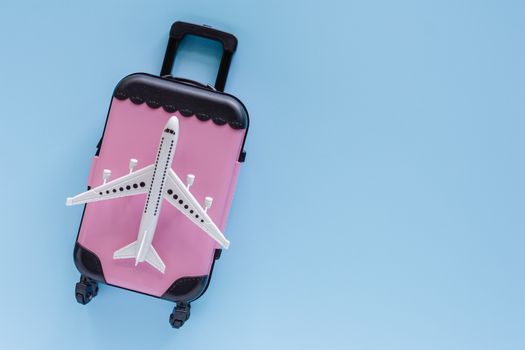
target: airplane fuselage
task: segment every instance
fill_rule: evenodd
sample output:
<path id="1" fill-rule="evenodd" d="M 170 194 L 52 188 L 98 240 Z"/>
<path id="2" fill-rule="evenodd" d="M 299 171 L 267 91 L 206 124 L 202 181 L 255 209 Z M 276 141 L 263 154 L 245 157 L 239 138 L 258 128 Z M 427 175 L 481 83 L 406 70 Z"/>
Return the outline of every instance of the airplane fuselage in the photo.
<path id="1" fill-rule="evenodd" d="M 153 239 L 161 209 L 168 172 L 171 168 L 178 138 L 178 121 L 172 122 L 170 121 L 166 126 L 162 134 L 157 152 L 156 159 L 154 165 L 152 180 L 147 196 L 141 220 L 138 237 L 139 246 L 135 262 L 137 264 L 145 260 Z"/>

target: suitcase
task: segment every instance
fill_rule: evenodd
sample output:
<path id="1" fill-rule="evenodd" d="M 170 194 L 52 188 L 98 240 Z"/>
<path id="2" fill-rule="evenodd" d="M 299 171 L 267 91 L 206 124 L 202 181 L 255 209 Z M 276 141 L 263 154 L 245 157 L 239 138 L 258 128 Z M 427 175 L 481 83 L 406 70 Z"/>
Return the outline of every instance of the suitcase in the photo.
<path id="1" fill-rule="evenodd" d="M 208 27 L 176 21 L 172 26 L 160 76 L 141 73 L 132 74 L 122 79 L 114 90 L 102 137 L 98 144 L 88 178 L 88 191 L 67 200 L 67 204 L 85 204 L 74 250 L 74 262 L 81 275 L 75 289 L 76 300 L 81 304 L 86 304 L 97 295 L 99 282 L 172 301 L 176 304 L 169 320 L 174 328 L 180 328 L 189 317 L 191 303 L 202 295 L 208 287 L 215 262 L 228 242 L 220 233 L 224 231 L 241 163 L 245 160 L 244 144 L 249 126 L 248 112 L 240 100 L 223 92 L 232 57 L 237 45 L 236 36 Z M 170 75 L 178 44 L 187 35 L 194 35 L 221 42 L 223 53 L 214 87 Z M 168 151 L 168 140 L 172 142 Z"/>

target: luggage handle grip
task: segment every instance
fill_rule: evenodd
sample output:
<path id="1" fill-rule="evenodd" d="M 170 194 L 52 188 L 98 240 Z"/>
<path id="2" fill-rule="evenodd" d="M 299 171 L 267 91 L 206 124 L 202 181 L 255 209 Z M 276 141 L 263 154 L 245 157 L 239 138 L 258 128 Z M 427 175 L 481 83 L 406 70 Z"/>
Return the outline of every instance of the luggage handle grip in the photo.
<path id="1" fill-rule="evenodd" d="M 237 44 L 237 40 L 235 36 L 229 33 L 224 32 L 205 25 L 198 25 L 184 22 L 176 21 L 172 26 L 170 32 L 170 37 L 174 38 L 177 40 L 182 40 L 185 35 L 188 34 L 194 35 L 206 38 L 213 40 L 218 41 L 223 44 L 223 49 L 233 54 L 236 49 Z"/>
<path id="2" fill-rule="evenodd" d="M 215 90 L 224 91 L 226 81 L 233 54 L 235 52 L 237 45 L 237 40 L 234 35 L 205 26 L 197 25 L 189 23 L 177 21 L 172 25 L 160 76 L 165 76 L 170 75 L 178 46 L 181 40 L 187 35 L 193 35 L 220 42 L 223 48 L 223 52 L 215 84 Z"/>

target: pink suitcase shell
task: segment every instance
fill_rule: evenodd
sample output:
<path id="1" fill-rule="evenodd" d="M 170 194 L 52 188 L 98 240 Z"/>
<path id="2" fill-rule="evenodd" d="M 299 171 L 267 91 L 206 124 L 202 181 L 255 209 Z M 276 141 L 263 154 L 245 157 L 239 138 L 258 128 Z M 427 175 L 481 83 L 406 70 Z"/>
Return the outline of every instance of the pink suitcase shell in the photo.
<path id="1" fill-rule="evenodd" d="M 245 155 L 243 148 L 249 124 L 248 114 L 243 104 L 236 98 L 222 92 L 231 60 L 237 41 L 233 35 L 206 27 L 177 22 L 171 27 L 169 43 L 160 77 L 139 73 L 125 77 L 115 88 L 102 138 L 92 164 L 88 180 L 89 189 L 101 185 L 103 169 L 112 169 L 112 176 L 119 177 L 128 173 L 128 162 L 132 157 L 139 161 L 137 169 L 155 162 L 159 138 L 168 119 L 175 114 L 179 120 L 179 137 L 172 168 L 182 178 L 191 173 L 197 177 L 190 191 L 201 203 L 205 196 L 212 196 L 214 200 L 208 214 L 223 232 L 225 227 L 240 167 Z M 74 251 L 74 261 L 82 276 L 76 287 L 76 300 L 85 305 L 98 293 L 97 281 L 176 302 L 169 322 L 177 329 L 189 318 L 190 303 L 202 295 L 208 286 L 215 261 L 220 255 L 219 245 L 173 207 L 169 205 L 163 205 L 153 243 L 166 265 L 165 273 L 160 273 L 148 264 L 135 265 L 132 260 L 113 260 L 113 252 L 136 239 L 146 194 L 90 203 L 85 207 Z M 178 43 L 187 33 L 221 41 L 224 51 L 215 89 L 169 76 Z"/>

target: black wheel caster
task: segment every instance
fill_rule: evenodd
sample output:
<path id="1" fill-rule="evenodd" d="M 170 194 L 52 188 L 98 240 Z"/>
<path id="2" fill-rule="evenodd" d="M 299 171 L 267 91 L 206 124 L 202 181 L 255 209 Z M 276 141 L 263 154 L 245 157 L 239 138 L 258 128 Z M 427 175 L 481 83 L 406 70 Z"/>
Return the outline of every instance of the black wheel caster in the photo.
<path id="1" fill-rule="evenodd" d="M 189 319 L 191 306 L 189 303 L 182 302 L 178 302 L 170 315 L 169 322 L 172 327 L 177 329 L 183 326 L 185 322 Z"/>
<path id="2" fill-rule="evenodd" d="M 98 285 L 96 281 L 85 276 L 81 276 L 80 281 L 76 283 L 75 290 L 75 296 L 78 303 L 85 305 L 91 301 L 98 293 Z"/>

